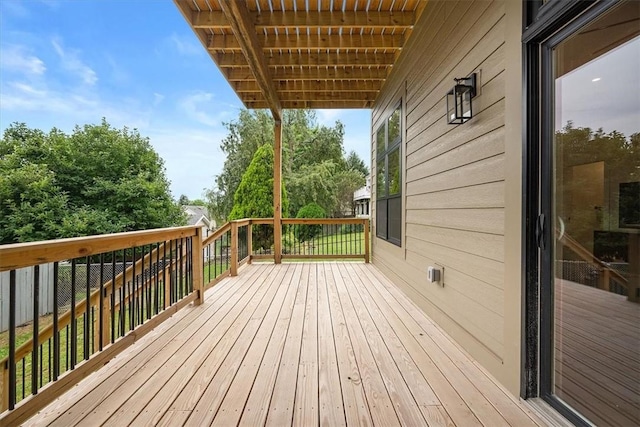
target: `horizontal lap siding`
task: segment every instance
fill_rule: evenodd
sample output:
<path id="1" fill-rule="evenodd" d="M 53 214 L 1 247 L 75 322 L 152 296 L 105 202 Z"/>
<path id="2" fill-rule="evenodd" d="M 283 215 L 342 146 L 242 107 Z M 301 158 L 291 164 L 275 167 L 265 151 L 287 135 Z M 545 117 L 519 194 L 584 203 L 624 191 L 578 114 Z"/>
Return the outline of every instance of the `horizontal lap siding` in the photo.
<path id="1" fill-rule="evenodd" d="M 460 344 L 492 371 L 499 370 L 504 350 L 504 294 L 505 154 L 505 39 L 506 23 L 504 5 L 501 1 L 443 1 L 431 0 L 374 108 L 372 136 L 373 170 L 375 174 L 375 131 L 402 96 L 404 111 L 403 241 L 401 249 L 374 238 L 374 260 L 414 301 L 452 334 Z M 460 126 L 447 125 L 445 118 L 446 93 L 454 84 L 453 77 L 463 77 L 475 71 L 479 73 L 479 93 L 473 101 L 474 119 Z M 426 282 L 426 267 L 435 263 L 445 267 L 445 287 Z"/>

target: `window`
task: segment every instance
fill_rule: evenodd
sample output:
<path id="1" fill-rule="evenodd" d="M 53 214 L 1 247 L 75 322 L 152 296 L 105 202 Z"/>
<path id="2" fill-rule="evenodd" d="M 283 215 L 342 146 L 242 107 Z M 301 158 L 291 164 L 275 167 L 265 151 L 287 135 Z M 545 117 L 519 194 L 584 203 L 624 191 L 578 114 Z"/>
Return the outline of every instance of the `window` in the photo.
<path id="1" fill-rule="evenodd" d="M 402 169 L 401 150 L 401 104 L 393 112 L 377 130 L 376 135 L 377 168 L 376 173 L 377 194 L 376 207 L 377 212 L 376 219 L 376 236 L 399 246 L 401 245 L 402 197 L 401 173 Z"/>

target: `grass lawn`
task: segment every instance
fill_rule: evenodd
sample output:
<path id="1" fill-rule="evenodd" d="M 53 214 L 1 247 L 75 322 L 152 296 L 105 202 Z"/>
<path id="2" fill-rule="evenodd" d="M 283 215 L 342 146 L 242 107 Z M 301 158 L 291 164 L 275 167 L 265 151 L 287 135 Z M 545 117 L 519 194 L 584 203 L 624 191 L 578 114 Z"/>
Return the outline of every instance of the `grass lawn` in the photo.
<path id="1" fill-rule="evenodd" d="M 294 253 L 306 255 L 364 255 L 364 232 L 360 231 L 361 232 L 341 233 L 325 236 L 320 236 L 302 244 L 297 242 L 291 247 Z M 291 233 L 290 238 L 295 241 L 293 236 Z"/>

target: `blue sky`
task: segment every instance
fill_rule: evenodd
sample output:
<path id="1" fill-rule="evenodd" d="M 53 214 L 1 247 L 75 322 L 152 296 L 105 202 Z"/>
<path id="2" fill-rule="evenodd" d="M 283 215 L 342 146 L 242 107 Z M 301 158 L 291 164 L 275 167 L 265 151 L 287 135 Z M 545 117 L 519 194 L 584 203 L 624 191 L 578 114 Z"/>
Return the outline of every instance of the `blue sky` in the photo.
<path id="1" fill-rule="evenodd" d="M 86 0 L 0 0 L 0 132 L 16 121 L 48 132 L 54 126 L 69 133 L 76 124 L 99 123 L 104 116 L 112 126 L 136 128 L 149 139 L 164 161 L 174 197 L 185 194 L 191 198 L 200 198 L 204 188 L 211 187 L 224 162 L 219 143 L 226 133 L 222 123 L 235 119 L 242 105 L 171 0 Z M 331 126 L 339 118 L 345 125 L 345 151 L 355 150 L 369 165 L 370 161 L 369 136 L 370 110 L 317 110 L 318 122 Z"/>

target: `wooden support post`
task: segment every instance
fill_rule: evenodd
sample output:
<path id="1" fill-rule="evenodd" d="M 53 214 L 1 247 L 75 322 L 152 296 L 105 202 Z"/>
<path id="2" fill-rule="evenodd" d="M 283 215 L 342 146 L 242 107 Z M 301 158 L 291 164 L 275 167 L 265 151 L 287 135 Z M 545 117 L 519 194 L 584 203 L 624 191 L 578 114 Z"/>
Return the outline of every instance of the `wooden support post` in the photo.
<path id="1" fill-rule="evenodd" d="M 201 305 L 204 301 L 204 283 L 203 258 L 204 256 L 202 243 L 204 239 L 201 226 L 196 228 L 196 235 L 192 237 L 192 266 L 193 288 L 194 292 L 197 292 L 197 297 L 194 301 L 194 305 Z"/>
<path id="2" fill-rule="evenodd" d="M 370 220 L 365 218 L 364 223 L 364 243 L 365 247 L 364 252 L 364 257 L 365 263 L 369 263 L 370 261 L 370 233 L 369 235 Z"/>
<path id="3" fill-rule="evenodd" d="M 8 365 L 9 367 L 9 361 L 5 361 L 0 368 L 2 370 L 2 374 L 0 378 L 2 382 L 0 389 L 1 394 L 0 399 L 0 413 L 8 409 L 9 405 L 9 370 Z"/>
<path id="4" fill-rule="evenodd" d="M 238 227 L 237 222 L 233 221 L 235 222 L 231 222 L 231 249 L 230 272 L 230 276 L 237 276 L 238 264 Z"/>
<path id="5" fill-rule="evenodd" d="M 275 134 L 274 143 L 274 189 L 273 193 L 274 211 L 274 260 L 275 264 L 280 264 L 282 257 L 282 216 L 281 195 L 282 155 L 282 128 L 281 121 L 276 120 L 274 130 Z"/>
<path id="6" fill-rule="evenodd" d="M 247 264 L 251 264 L 253 248 L 252 250 L 252 223 L 248 223 L 250 224 L 247 227 L 247 247 L 248 255 Z"/>

